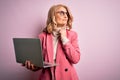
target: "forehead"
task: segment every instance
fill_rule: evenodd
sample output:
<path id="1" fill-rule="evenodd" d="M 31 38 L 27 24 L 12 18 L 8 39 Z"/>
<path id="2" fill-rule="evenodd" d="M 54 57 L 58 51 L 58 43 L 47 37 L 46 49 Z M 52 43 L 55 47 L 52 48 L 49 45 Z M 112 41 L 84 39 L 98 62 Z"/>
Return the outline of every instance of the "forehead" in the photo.
<path id="1" fill-rule="evenodd" d="M 55 10 L 58 11 L 63 11 L 67 12 L 66 8 L 61 6 L 62 7 L 59 7 Z"/>

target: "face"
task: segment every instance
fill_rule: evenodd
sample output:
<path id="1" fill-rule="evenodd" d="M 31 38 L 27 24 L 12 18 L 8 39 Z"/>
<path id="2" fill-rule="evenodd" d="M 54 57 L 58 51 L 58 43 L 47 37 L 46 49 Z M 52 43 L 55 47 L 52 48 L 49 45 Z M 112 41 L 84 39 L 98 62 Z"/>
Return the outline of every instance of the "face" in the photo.
<path id="1" fill-rule="evenodd" d="M 66 25 L 68 20 L 68 14 L 67 10 L 63 7 L 61 7 L 57 9 L 55 15 L 55 19 L 57 23 L 58 28 L 59 26 L 62 27 Z"/>

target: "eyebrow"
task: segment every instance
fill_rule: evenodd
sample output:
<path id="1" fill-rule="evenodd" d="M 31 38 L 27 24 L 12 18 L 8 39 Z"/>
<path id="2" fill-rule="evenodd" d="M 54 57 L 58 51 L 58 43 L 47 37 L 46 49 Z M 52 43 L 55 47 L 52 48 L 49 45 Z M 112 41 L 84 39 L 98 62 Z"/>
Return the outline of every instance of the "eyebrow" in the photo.
<path id="1" fill-rule="evenodd" d="M 61 11 L 66 12 L 69 12 L 67 11 L 60 10 L 60 11 L 56 11 L 57 12 L 61 12 Z"/>

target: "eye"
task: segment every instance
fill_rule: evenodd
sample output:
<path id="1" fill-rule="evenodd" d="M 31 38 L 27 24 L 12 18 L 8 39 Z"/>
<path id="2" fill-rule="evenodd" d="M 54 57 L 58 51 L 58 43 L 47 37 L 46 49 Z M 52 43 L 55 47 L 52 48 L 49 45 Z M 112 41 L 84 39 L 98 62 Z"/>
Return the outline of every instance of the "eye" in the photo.
<path id="1" fill-rule="evenodd" d="M 68 14 L 68 12 L 60 11 L 56 12 L 58 13 L 62 16 L 66 14 L 67 16 Z"/>
<path id="2" fill-rule="evenodd" d="M 60 15 L 65 15 L 65 12 L 61 11 L 60 10 Z"/>

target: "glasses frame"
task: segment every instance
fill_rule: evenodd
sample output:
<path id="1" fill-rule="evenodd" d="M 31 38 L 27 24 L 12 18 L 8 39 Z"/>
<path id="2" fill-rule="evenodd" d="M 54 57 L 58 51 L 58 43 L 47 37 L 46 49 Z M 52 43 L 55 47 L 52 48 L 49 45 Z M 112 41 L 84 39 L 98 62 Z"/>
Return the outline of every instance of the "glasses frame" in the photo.
<path id="1" fill-rule="evenodd" d="M 58 13 L 62 16 L 67 15 L 68 17 L 68 12 L 60 11 L 55 12 Z"/>

